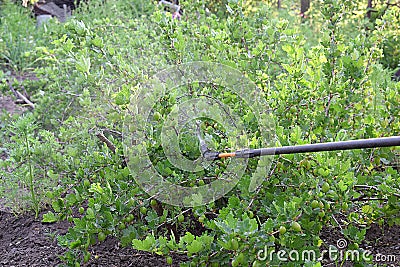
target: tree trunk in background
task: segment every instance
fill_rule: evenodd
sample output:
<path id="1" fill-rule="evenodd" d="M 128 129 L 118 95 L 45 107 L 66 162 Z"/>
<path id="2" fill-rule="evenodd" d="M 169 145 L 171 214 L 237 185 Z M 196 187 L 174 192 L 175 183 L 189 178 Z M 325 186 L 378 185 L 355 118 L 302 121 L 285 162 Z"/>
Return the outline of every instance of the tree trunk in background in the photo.
<path id="1" fill-rule="evenodd" d="M 281 7 L 281 0 L 277 0 L 277 8 L 280 9 Z"/>
<path id="2" fill-rule="evenodd" d="M 301 8 L 300 13 L 304 15 L 305 11 L 306 13 L 310 7 L 310 0 L 301 0 Z"/>

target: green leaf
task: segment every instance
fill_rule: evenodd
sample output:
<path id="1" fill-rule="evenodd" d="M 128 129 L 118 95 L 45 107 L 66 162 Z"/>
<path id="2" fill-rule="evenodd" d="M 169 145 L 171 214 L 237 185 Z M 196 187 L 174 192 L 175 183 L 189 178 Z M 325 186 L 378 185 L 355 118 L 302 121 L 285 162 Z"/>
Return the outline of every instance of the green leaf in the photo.
<path id="1" fill-rule="evenodd" d="M 100 183 L 92 183 L 90 189 L 89 187 L 89 192 L 103 194 L 104 192 L 103 188 L 101 187 Z"/>
<path id="2" fill-rule="evenodd" d="M 195 239 L 195 236 L 189 232 L 186 232 L 185 236 L 182 237 L 181 240 L 182 241 L 188 244 L 192 243 Z"/>
<path id="3" fill-rule="evenodd" d="M 115 102 L 118 105 L 124 105 L 129 104 L 130 98 L 130 91 L 128 87 L 127 86 L 123 86 L 121 91 L 120 91 L 114 96 Z"/>
<path id="4" fill-rule="evenodd" d="M 74 241 L 69 244 L 69 248 L 71 249 L 75 249 L 76 248 L 82 244 L 81 240 L 77 240 L 75 241 Z"/>
<path id="5" fill-rule="evenodd" d="M 89 57 L 84 57 L 86 56 L 81 55 L 77 60 L 75 64 L 76 69 L 81 72 L 87 74 L 89 74 L 91 66 L 91 61 Z"/>
<path id="6" fill-rule="evenodd" d="M 258 224 L 256 220 L 257 219 L 253 219 L 245 218 L 244 220 L 238 223 L 239 233 L 244 234 L 242 235 L 248 236 L 257 232 L 258 228 Z"/>
<path id="7" fill-rule="evenodd" d="M 140 250 L 147 251 L 151 251 L 151 248 L 156 244 L 156 240 L 154 236 L 152 235 L 150 235 L 146 237 L 146 239 L 142 241 L 143 240 L 134 239 L 132 240 L 132 244 L 135 249 Z"/>
<path id="8" fill-rule="evenodd" d="M 95 218 L 95 214 L 93 209 L 89 207 L 88 209 L 87 207 L 86 214 L 87 218 L 92 219 L 93 219 Z"/>
<path id="9" fill-rule="evenodd" d="M 369 205 L 364 205 L 362 208 L 362 212 L 366 214 L 371 214 L 373 212 L 373 208 Z"/>
<path id="10" fill-rule="evenodd" d="M 47 223 L 52 223 L 57 221 L 58 219 L 58 218 L 53 212 L 49 211 L 49 212 L 43 215 L 43 217 L 42 222 Z"/>
<path id="11" fill-rule="evenodd" d="M 103 40 L 100 38 L 96 36 L 96 37 L 91 40 L 91 43 L 95 46 L 99 48 L 103 48 L 104 46 Z"/>
<path id="12" fill-rule="evenodd" d="M 122 231 L 121 244 L 123 246 L 127 246 L 133 242 L 134 238 L 136 238 L 138 235 L 137 231 L 134 226 L 131 225 Z"/>
<path id="13" fill-rule="evenodd" d="M 188 251 L 191 253 L 196 253 L 202 250 L 202 244 L 201 242 L 197 240 L 192 240 L 194 241 L 190 244 L 189 244 L 186 246 Z"/>
<path id="14" fill-rule="evenodd" d="M 65 199 L 66 199 L 66 203 L 68 207 L 72 206 L 76 203 L 77 199 L 76 200 L 76 195 L 72 193 L 71 193 L 67 195 Z"/>
<path id="15" fill-rule="evenodd" d="M 60 212 L 62 207 L 64 206 L 64 203 L 62 199 L 60 198 L 58 198 L 58 199 L 52 202 L 52 207 L 56 212 Z"/>
<path id="16" fill-rule="evenodd" d="M 340 180 L 337 185 L 339 186 L 339 188 L 342 192 L 347 190 L 348 187 L 343 180 Z"/>

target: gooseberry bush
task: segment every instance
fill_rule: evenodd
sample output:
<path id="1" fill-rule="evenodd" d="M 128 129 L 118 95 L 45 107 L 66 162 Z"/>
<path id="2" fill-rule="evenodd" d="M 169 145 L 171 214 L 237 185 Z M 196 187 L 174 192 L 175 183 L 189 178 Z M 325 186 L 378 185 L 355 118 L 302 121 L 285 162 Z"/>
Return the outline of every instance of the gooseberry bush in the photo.
<path id="1" fill-rule="evenodd" d="M 30 129 L 34 144 L 40 146 L 39 136 L 50 139 L 52 162 L 40 161 L 47 171 L 43 178 L 56 176 L 59 181 L 43 200 L 52 207 L 43 217 L 44 222 L 67 220 L 73 223 L 67 234 L 58 236 L 58 243 L 69 249 L 62 257 L 67 265 L 74 266 L 91 261 L 90 247 L 110 236 L 118 237 L 123 245 L 165 256 L 167 263 L 171 264 L 173 252 L 186 255 L 188 261 L 182 266 L 262 266 L 268 265 L 303 266 L 321 266 L 318 252 L 326 245 L 320 236 L 321 229 L 340 226 L 349 241 L 349 247 L 360 249 L 365 228 L 374 223 L 391 225 L 400 223 L 400 185 L 398 151 L 394 148 L 385 148 L 277 156 L 273 157 L 270 169 L 254 192 L 248 192 L 249 185 L 258 163 L 257 159 L 250 160 L 243 176 L 233 190 L 223 197 L 209 204 L 193 207 L 181 207 L 164 204 L 138 186 L 128 167 L 122 139 L 123 125 L 132 97 L 155 73 L 168 67 L 195 61 L 217 62 L 237 69 L 250 79 L 263 91 L 268 106 L 265 111 L 274 117 L 276 141 L 271 145 L 281 146 L 398 135 L 400 128 L 400 84 L 391 80 L 390 72 L 381 64 L 386 52 L 384 36 L 389 36 L 392 30 L 381 26 L 394 16 L 394 11 L 374 24 L 373 30 L 360 29 L 356 32 L 351 26 L 362 21 L 366 25 L 371 23 L 356 16 L 347 16 L 355 6 L 348 1 L 325 1 L 320 7 L 320 15 L 311 23 L 319 23 L 315 31 L 302 18 L 261 3 L 252 6 L 250 12 L 237 1 L 228 1 L 222 16 L 205 9 L 202 1 L 183 2 L 184 15 L 179 21 L 152 3 L 141 3 L 119 0 L 102 3 L 95 1 L 86 12 L 78 12 L 63 25 L 52 22 L 46 26 L 46 45 L 36 48 L 36 56 L 42 59 L 35 69 L 42 83 L 32 96 L 36 103 L 32 119 L 38 128 Z M 184 85 L 180 90 L 189 92 L 184 96 L 166 95 L 154 108 L 149 120 L 151 126 L 147 147 L 153 165 L 163 177 L 173 183 L 189 187 L 201 186 L 219 178 L 230 160 L 215 161 L 206 171 L 190 173 L 178 169 L 165 158 L 160 135 L 163 123 L 176 104 L 195 95 L 209 95 L 227 105 L 240 116 L 247 131 L 247 147 L 258 148 L 262 142 L 257 121 L 248 107 L 239 100 L 241 96 L 217 85 L 197 83 Z M 206 135 L 209 146 L 218 151 L 234 149 L 232 140 L 220 124 L 210 119 L 201 118 L 201 131 Z M 267 255 L 278 250 L 317 251 L 316 259 L 282 262 L 276 257 L 260 259 L 259 250 Z M 178 142 L 185 158 L 194 159 L 200 156 L 198 138 L 183 131 Z M 14 137 L 10 142 L 20 142 Z"/>

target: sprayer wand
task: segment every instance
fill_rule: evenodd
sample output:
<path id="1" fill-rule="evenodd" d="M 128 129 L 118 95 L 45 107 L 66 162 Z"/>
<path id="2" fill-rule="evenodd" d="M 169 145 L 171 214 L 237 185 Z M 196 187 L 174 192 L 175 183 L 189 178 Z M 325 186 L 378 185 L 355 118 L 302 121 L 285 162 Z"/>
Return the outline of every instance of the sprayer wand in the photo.
<path id="1" fill-rule="evenodd" d="M 219 158 L 219 152 L 211 151 L 208 147 L 205 141 L 202 137 L 201 135 L 200 124 L 201 123 L 200 121 L 196 121 L 197 131 L 197 136 L 199 140 L 200 146 L 200 151 L 204 159 L 209 160 L 209 161 L 214 160 Z"/>
<path id="2" fill-rule="evenodd" d="M 207 160 L 214 160 L 231 157 L 242 158 L 250 158 L 264 156 L 268 155 L 291 154 L 311 152 L 331 151 L 342 150 L 347 150 L 369 148 L 400 146 L 400 136 L 385 137 L 377 138 L 364 139 L 344 141 L 311 144 L 268 148 L 250 149 L 244 149 L 233 152 L 224 153 L 213 151 L 208 148 L 206 143 L 201 136 L 199 121 L 197 123 L 197 133 L 200 143 L 200 150 L 203 156 Z"/>

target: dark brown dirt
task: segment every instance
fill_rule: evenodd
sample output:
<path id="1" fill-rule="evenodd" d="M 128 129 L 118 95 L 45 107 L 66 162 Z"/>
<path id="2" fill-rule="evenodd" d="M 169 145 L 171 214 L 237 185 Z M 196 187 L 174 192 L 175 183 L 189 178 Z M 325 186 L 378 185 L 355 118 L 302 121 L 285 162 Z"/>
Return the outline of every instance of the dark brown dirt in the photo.
<path id="1" fill-rule="evenodd" d="M 36 219 L 31 215 L 26 215 L 17 217 L 12 214 L 0 211 L 0 266 L 19 267 L 29 266 L 30 267 L 43 267 L 59 266 L 63 264 L 59 257 L 65 252 L 65 249 L 57 245 L 56 236 L 60 234 L 65 234 L 70 226 L 69 222 L 61 222 L 49 224 L 41 223 L 40 219 Z M 135 266 L 139 267 L 152 266 L 168 266 L 164 257 L 144 252 L 137 251 L 131 248 L 122 248 L 116 238 L 109 237 L 102 243 L 89 248 L 93 258 L 85 266 L 111 267 L 114 266 L 122 267 Z M 179 262 L 185 261 L 180 255 L 173 255 L 174 266 L 179 266 Z"/>
<path id="2" fill-rule="evenodd" d="M 22 103 L 16 104 L 17 97 L 11 95 L 13 95 L 11 89 L 6 93 L 3 93 L 3 95 L 0 91 L 0 116 L 3 111 L 12 115 L 15 114 L 22 114 L 25 110 L 26 112 L 27 108 L 20 104 L 25 104 L 18 100 Z M 38 79 L 34 73 L 30 72 L 21 73 L 17 73 L 12 71 L 2 70 L 9 73 L 10 75 L 7 79 L 11 81 L 15 80 L 19 82 L 22 82 L 26 80 L 37 81 Z M 19 88 L 15 88 L 19 90 L 21 89 Z"/>
<path id="3" fill-rule="evenodd" d="M 108 267 L 131 266 L 169 266 L 166 262 L 165 258 L 162 256 L 135 250 L 131 248 L 126 247 L 122 248 L 118 245 L 118 241 L 114 238 L 107 238 L 106 241 L 97 246 L 92 248 L 92 255 L 97 255 L 98 259 L 90 261 L 88 266 L 93 266 L 91 267 L 100 266 Z M 172 255 L 174 266 L 179 266 L 179 263 L 184 261 L 184 258 L 178 255 Z"/>
<path id="4" fill-rule="evenodd" d="M 396 267 L 400 266 L 400 225 L 390 227 L 386 225 L 382 226 L 382 227 L 376 224 L 372 224 L 367 230 L 364 241 L 360 245 L 361 248 L 369 252 L 377 266 L 389 266 Z M 352 243 L 342 234 L 339 228 L 326 228 L 322 230 L 321 238 L 324 242 L 322 249 L 328 250 L 329 246 L 334 246 L 344 253 L 349 250 L 352 250 L 347 245 Z M 324 262 L 324 266 L 337 266 L 333 262 L 329 260 L 329 256 L 326 256 Z M 355 266 L 351 261 L 344 261 L 344 264 L 338 266 L 348 267 Z M 343 242 L 345 239 L 345 243 L 340 244 L 348 244 L 341 249 L 338 242 Z M 340 256 L 340 251 L 336 255 Z M 362 258 L 362 254 L 360 254 L 360 258 Z M 343 256 L 344 259 L 347 256 Z"/>
<path id="5" fill-rule="evenodd" d="M 57 245 L 56 236 L 60 234 L 65 234 L 70 226 L 69 222 L 61 222 L 50 224 L 41 223 L 40 219 L 35 219 L 33 215 L 28 214 L 17 217 L 12 214 L 6 212 L 0 211 L 0 266 L 13 266 L 18 267 L 29 266 L 42 267 L 59 266 L 63 264 L 59 257 L 65 252 L 65 249 Z M 116 266 L 122 267 L 133 266 L 143 267 L 148 266 L 168 266 L 164 257 L 145 252 L 137 251 L 129 247 L 122 248 L 116 238 L 108 237 L 105 241 L 90 248 L 92 258 L 86 266 L 103 266 L 105 267 Z M 379 266 L 400 266 L 400 226 L 385 227 L 380 227 L 377 225 L 372 225 L 367 231 L 366 237 L 360 247 L 369 250 L 373 256 L 379 255 L 388 257 L 386 261 L 376 262 Z M 336 246 L 338 240 L 344 238 L 338 228 L 327 228 L 322 231 L 321 239 L 325 242 L 321 249 L 325 249 L 330 245 Z M 179 266 L 179 263 L 187 260 L 179 255 L 173 255 L 174 266 Z M 325 260 L 323 266 L 336 266 L 335 263 Z M 354 263 L 348 261 L 341 266 L 354 266 Z"/>
<path id="6" fill-rule="evenodd" d="M 0 94 L 0 114 L 3 113 L 4 109 L 7 113 L 12 114 L 20 114 L 26 109 L 24 108 L 20 105 L 15 104 L 15 102 L 13 98 L 9 96 L 5 96 Z"/>
<path id="7" fill-rule="evenodd" d="M 11 214 L 0 211 L 0 255 L 2 255 L 0 259 L 0 266 L 55 266 L 60 263 L 60 261 L 57 255 L 63 253 L 63 249 L 57 246 L 56 242 L 49 236 L 52 233 L 64 234 L 68 228 L 68 224 L 63 222 L 50 225 L 45 225 L 34 219 L 34 216 L 23 216 L 18 218 Z"/>

